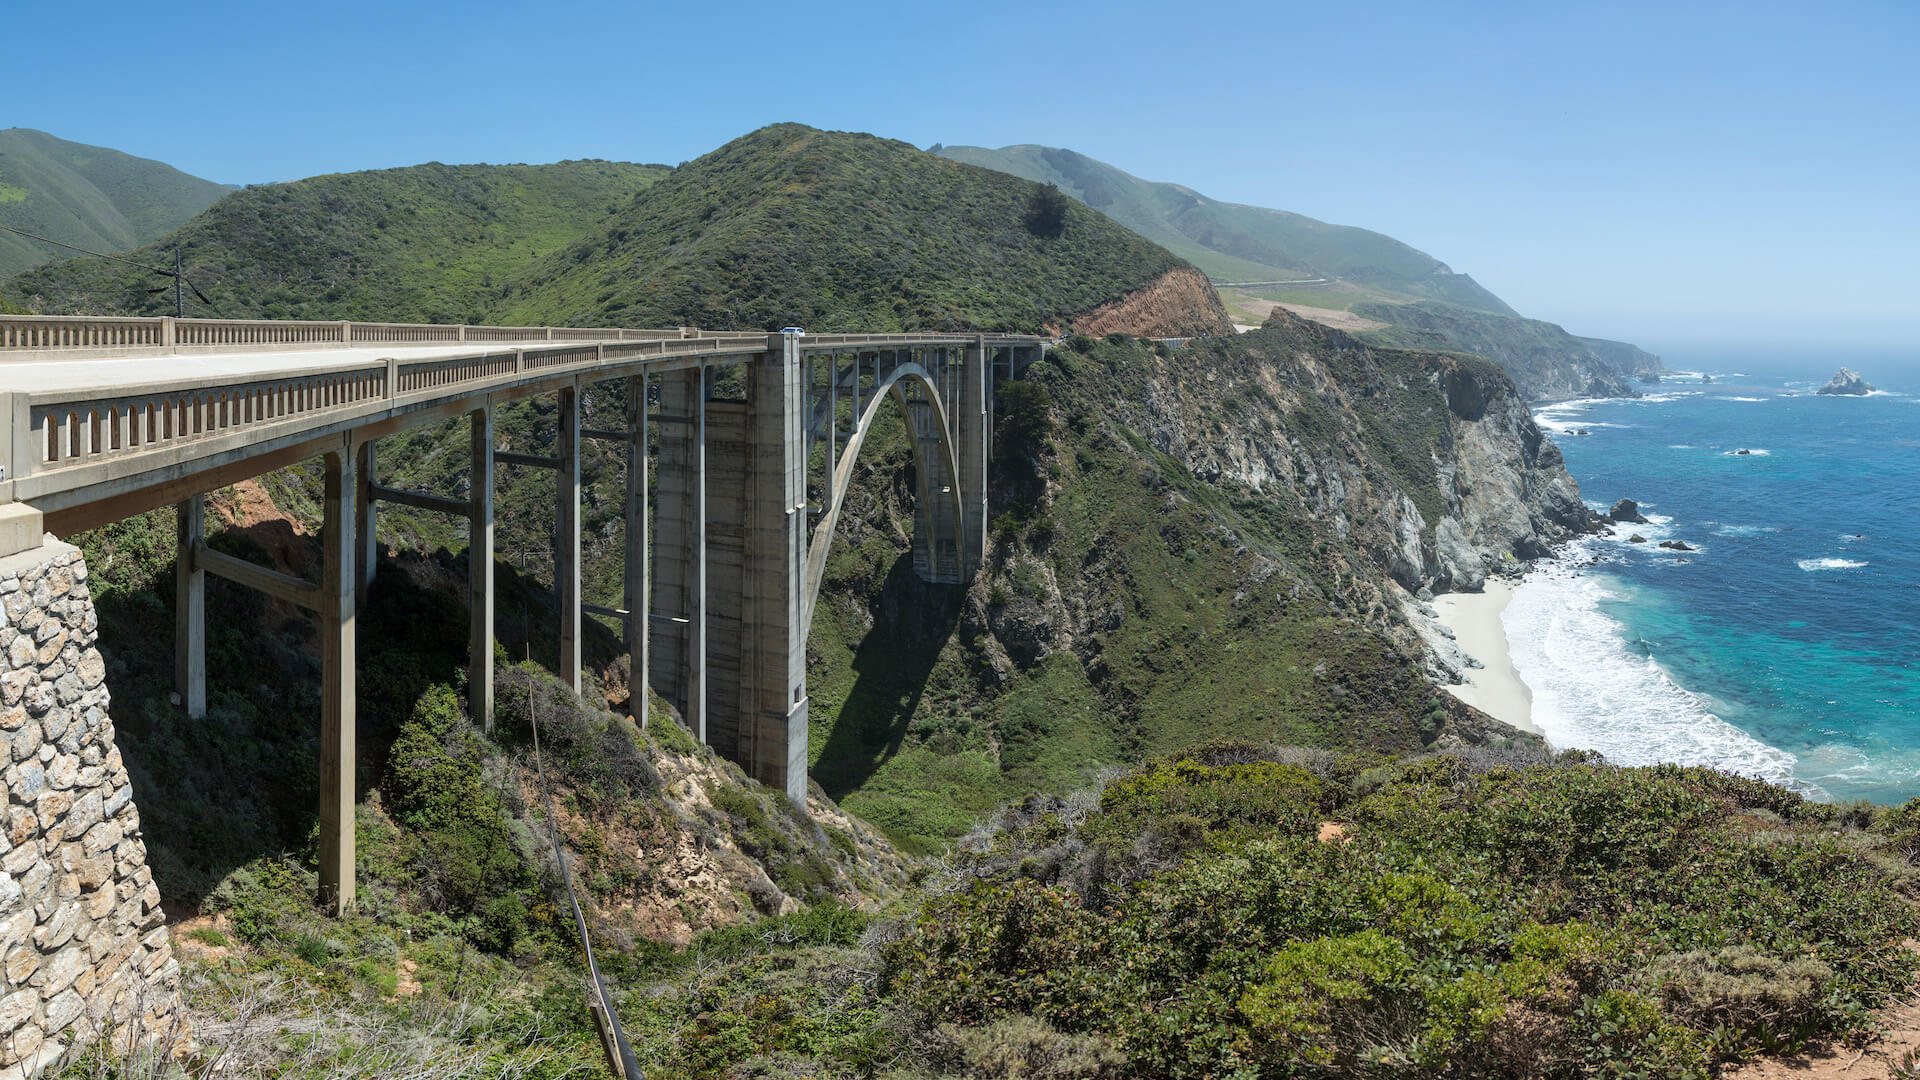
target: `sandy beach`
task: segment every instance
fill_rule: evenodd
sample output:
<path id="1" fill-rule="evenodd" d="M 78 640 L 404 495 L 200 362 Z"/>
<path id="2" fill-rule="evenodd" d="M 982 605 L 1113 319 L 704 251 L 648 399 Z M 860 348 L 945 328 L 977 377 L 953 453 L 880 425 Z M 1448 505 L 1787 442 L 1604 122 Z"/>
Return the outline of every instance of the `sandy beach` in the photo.
<path id="1" fill-rule="evenodd" d="M 1513 668 L 1501 616 L 1513 593 L 1513 583 L 1489 578 L 1482 593 L 1447 593 L 1432 600 L 1440 622 L 1453 632 L 1458 646 L 1485 666 L 1470 672 L 1467 683 L 1445 687 L 1457 698 L 1514 727 L 1534 733 L 1541 733 L 1531 720 L 1532 694 Z"/>

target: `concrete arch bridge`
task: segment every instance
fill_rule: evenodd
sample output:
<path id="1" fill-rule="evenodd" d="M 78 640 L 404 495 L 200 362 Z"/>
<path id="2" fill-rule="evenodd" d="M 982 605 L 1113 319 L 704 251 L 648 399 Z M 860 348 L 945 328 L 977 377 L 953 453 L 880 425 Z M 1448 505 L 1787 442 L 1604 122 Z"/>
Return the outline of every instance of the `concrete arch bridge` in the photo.
<path id="1" fill-rule="evenodd" d="M 499 464 L 554 470 L 560 676 L 579 691 L 583 614 L 618 619 L 635 673 L 679 708 L 698 736 L 760 780 L 804 801 L 807 757 L 806 636 L 836 522 L 861 444 L 889 400 L 905 413 L 917 460 L 913 566 L 929 582 L 965 582 L 984 558 L 993 383 L 1044 354 L 1043 338 L 993 335 L 822 335 L 390 324 L 0 316 L 0 562 L 62 536 L 166 505 L 180 507 L 175 681 L 189 714 L 205 715 L 204 578 L 211 572 L 316 612 L 323 642 L 321 890 L 334 905 L 353 901 L 354 621 L 357 595 L 372 579 L 376 509 L 383 501 L 467 518 L 470 544 L 470 712 L 483 726 L 492 724 L 494 473 Z M 205 493 L 316 455 L 325 459 L 323 580 L 318 586 L 208 549 L 202 536 Z M 624 605 L 616 609 L 583 604 L 580 583 L 580 451 L 583 438 L 618 443 L 627 457 Z M 393 489 L 379 483 L 379 440 L 402 429 L 464 417 L 471 423 L 470 495 L 464 499 Z M 558 398 L 556 454 L 546 458 L 496 449 L 493 416 L 501 403 L 544 393 Z M 625 423 L 617 430 L 583 429 L 579 397 L 590 385 L 614 381 L 626 395 Z M 643 724 L 647 694 L 633 695 Z"/>

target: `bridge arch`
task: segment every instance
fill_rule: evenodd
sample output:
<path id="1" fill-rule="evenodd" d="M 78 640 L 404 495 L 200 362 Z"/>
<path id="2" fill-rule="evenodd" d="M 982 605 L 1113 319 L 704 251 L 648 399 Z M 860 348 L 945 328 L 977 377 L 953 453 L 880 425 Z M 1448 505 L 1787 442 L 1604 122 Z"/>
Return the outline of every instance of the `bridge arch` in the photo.
<path id="1" fill-rule="evenodd" d="M 947 379 L 920 361 L 903 361 L 877 373 L 871 397 L 862 403 L 851 433 L 826 462 L 825 499 L 808 547 L 805 568 L 802 625 L 810 629 L 838 521 L 859 455 L 888 397 L 898 405 L 912 445 L 916 469 L 916 515 L 914 543 L 917 569 L 925 577 L 938 578 L 939 550 L 945 546 L 956 566 L 961 560 L 964 505 L 960 482 L 960 452 L 952 415 L 941 385 Z M 838 418 L 825 414 L 828 431 Z M 819 417 L 824 410 L 817 407 L 809 410 Z M 852 376 L 860 378 L 857 361 Z"/>

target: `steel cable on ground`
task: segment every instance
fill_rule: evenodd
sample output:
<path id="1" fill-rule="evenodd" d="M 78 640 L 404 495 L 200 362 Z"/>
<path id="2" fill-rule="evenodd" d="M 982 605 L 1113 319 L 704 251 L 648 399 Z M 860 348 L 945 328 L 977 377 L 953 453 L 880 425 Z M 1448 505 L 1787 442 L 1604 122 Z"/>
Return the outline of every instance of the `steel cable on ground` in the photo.
<path id="1" fill-rule="evenodd" d="M 598 970 L 584 915 L 573 886 L 560 839 L 557 819 L 546 780 L 540 747 L 534 689 L 529 677 L 527 705 L 537 775 L 540 784 L 550 833 L 556 858 L 574 915 L 579 936 L 587 959 L 590 977 L 606 1023 L 616 1045 L 622 1071 L 627 1080 L 645 1080 L 617 1016 L 611 996 Z"/>

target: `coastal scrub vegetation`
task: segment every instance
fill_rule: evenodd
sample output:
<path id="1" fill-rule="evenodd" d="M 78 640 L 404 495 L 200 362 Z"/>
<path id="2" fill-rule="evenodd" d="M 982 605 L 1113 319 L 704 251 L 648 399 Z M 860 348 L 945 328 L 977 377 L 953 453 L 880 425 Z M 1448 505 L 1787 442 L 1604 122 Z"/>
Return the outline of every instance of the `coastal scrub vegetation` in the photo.
<path id="1" fill-rule="evenodd" d="M 1906 813 L 1887 814 L 1878 832 L 1859 829 L 1855 809 L 1822 806 L 1760 783 L 1696 768 L 1615 768 L 1578 752 L 1536 761 L 1468 754 L 1384 758 L 1226 742 L 1151 761 L 1081 794 L 1020 800 L 967 838 L 919 892 L 870 925 L 860 949 L 799 947 L 772 933 L 747 957 L 632 993 L 632 1014 L 654 1077 L 730 1075 L 1155 1077 L 1312 1076 L 1706 1077 L 1728 1062 L 1868 1032 L 1874 1010 L 1910 984 L 1920 960 L 1908 947 L 1920 881 L 1898 849 Z"/>

